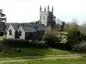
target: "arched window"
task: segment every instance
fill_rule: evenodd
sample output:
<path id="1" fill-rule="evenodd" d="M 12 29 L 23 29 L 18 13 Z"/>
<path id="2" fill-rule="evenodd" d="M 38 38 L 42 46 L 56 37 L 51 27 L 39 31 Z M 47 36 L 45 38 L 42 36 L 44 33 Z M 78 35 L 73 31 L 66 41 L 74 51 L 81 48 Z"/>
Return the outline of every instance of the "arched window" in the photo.
<path id="1" fill-rule="evenodd" d="M 22 32 L 23 31 L 19 30 L 19 36 L 21 36 Z"/>
<path id="2" fill-rule="evenodd" d="M 10 28 L 9 33 L 9 35 L 12 35 L 12 30 Z"/>

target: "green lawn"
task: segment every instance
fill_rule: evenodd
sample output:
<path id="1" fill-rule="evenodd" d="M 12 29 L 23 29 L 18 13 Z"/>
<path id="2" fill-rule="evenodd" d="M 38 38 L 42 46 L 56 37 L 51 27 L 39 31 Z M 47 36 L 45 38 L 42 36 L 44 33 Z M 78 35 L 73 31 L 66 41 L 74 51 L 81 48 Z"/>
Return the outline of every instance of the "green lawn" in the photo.
<path id="1" fill-rule="evenodd" d="M 4 53 L 0 53 L 1 57 L 16 57 L 29 56 L 40 56 L 51 55 L 55 55 L 68 54 L 72 54 L 72 52 L 70 51 L 62 50 L 51 48 L 20 48 L 21 52 L 17 52 L 16 49 L 17 48 L 13 48 L 8 50 Z"/>
<path id="2" fill-rule="evenodd" d="M 48 60 L 30 60 L 17 62 L 7 62 L 1 64 L 86 64 L 86 59 L 82 59 L 84 58 L 80 59 L 79 58 L 77 59 L 60 59 Z"/>
<path id="3" fill-rule="evenodd" d="M 20 48 L 21 50 L 21 52 L 16 52 L 16 50 L 17 49 L 14 48 L 10 49 L 6 52 L 4 53 L 0 59 L 0 61 L 4 61 L 5 59 L 5 61 L 12 60 L 25 60 L 27 61 L 22 61 L 8 62 L 0 63 L 1 64 L 85 64 L 86 62 L 86 55 L 85 54 L 81 56 L 83 56 L 83 58 L 67 58 L 69 59 L 65 58 L 66 59 L 62 58 L 64 59 L 58 59 L 54 58 L 57 57 L 58 58 L 60 54 L 61 55 L 67 55 L 67 54 L 71 55 L 73 53 L 70 51 L 62 50 L 51 48 Z M 53 58 L 55 59 L 39 59 L 42 58 L 48 58 L 46 57 L 51 58 L 52 57 Z M 48 55 L 52 55 L 53 56 L 48 56 Z M 58 55 L 58 56 L 54 56 L 57 55 Z M 28 60 L 31 59 L 33 60 Z"/>

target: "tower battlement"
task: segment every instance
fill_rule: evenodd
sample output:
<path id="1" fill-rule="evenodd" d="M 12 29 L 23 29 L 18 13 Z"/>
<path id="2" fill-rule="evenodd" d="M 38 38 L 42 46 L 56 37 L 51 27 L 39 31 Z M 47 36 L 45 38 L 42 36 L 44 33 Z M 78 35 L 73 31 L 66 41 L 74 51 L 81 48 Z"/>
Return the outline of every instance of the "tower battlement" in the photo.
<path id="1" fill-rule="evenodd" d="M 40 12 L 48 12 L 52 12 L 52 14 L 54 9 L 52 5 L 51 11 L 50 10 L 49 4 L 47 7 L 42 8 L 42 6 L 40 6 Z"/>
<path id="2" fill-rule="evenodd" d="M 54 22 L 54 18 L 53 11 L 54 9 L 53 6 L 50 12 L 50 7 L 48 5 L 46 10 L 46 6 L 43 11 L 41 5 L 40 7 L 40 24 L 44 24 L 46 26 L 50 26 L 50 27 L 55 24 L 53 24 Z"/>

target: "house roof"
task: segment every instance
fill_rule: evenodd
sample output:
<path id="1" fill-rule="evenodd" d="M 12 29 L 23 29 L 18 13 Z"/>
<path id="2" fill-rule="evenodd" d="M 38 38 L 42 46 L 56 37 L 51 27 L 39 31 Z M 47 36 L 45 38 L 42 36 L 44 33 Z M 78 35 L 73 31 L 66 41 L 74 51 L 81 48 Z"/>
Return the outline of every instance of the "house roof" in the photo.
<path id="1" fill-rule="evenodd" d="M 46 30 L 46 26 L 42 25 L 39 25 L 37 29 L 38 30 Z"/>
<path id="2" fill-rule="evenodd" d="M 8 23 L 6 24 L 7 28 L 8 29 L 11 24 L 13 26 L 14 30 L 18 30 L 20 26 L 22 27 L 25 32 L 36 32 L 38 30 L 46 30 L 46 26 L 45 26 L 42 24 L 35 24 L 23 23 Z"/>
<path id="3" fill-rule="evenodd" d="M 17 31 L 20 26 L 28 26 L 28 23 L 8 23 L 6 24 L 7 30 L 11 24 L 12 25 L 15 31 L 16 29 Z"/>
<path id="4" fill-rule="evenodd" d="M 36 32 L 36 29 L 34 27 L 28 26 L 22 26 L 23 30 L 26 32 Z"/>
<path id="5" fill-rule="evenodd" d="M 11 23 L 12 27 L 13 25 L 14 30 L 18 30 L 19 26 L 20 28 L 21 23 Z"/>

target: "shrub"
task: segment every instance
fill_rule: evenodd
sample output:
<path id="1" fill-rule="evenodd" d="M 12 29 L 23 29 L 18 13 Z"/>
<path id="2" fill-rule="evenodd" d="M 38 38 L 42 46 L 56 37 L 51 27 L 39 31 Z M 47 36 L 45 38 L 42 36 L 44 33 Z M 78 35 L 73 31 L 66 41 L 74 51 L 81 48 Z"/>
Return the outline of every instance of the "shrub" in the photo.
<path id="1" fill-rule="evenodd" d="M 35 42 L 30 42 L 27 40 L 23 40 L 11 39 L 4 39 L 4 43 L 3 41 L 5 47 L 8 46 L 10 48 L 43 48 L 47 47 L 45 43 Z"/>
<path id="2" fill-rule="evenodd" d="M 81 32 L 78 30 L 70 30 L 68 31 L 67 40 L 67 44 L 68 42 L 70 46 L 73 47 L 74 47 L 75 44 L 79 44 L 82 40 Z"/>
<path id="3" fill-rule="evenodd" d="M 54 46 L 59 42 L 58 37 L 55 36 L 51 34 L 46 34 L 44 35 L 42 40 L 46 42 L 45 43 L 51 46 Z"/>
<path id="4" fill-rule="evenodd" d="M 68 31 L 68 34 L 67 34 L 67 43 L 70 46 L 70 48 L 72 48 L 73 50 L 77 50 L 78 51 L 81 50 L 83 48 L 82 44 L 84 43 L 82 41 L 85 41 L 86 37 L 85 35 L 81 33 L 79 30 L 74 28 Z M 82 47 L 81 47 L 82 46 Z"/>
<path id="5" fill-rule="evenodd" d="M 76 44 L 72 50 L 75 51 L 79 52 L 86 53 L 86 41 L 82 41 L 80 44 Z"/>

